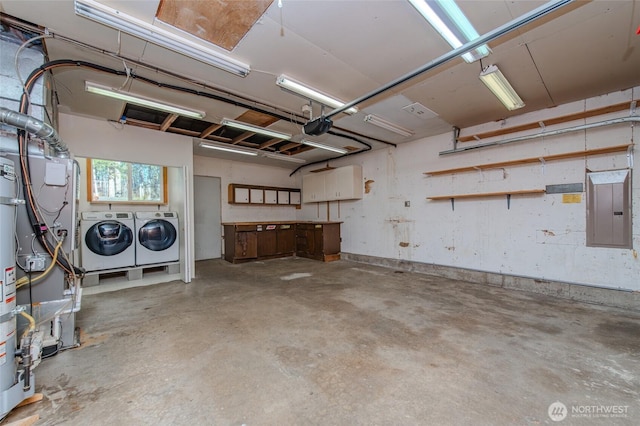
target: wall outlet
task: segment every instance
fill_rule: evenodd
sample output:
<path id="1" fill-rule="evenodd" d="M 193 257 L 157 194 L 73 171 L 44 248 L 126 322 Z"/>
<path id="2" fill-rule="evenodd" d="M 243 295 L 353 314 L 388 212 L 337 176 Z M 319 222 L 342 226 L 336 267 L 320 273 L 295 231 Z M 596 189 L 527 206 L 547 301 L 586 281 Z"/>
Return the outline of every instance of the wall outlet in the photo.
<path id="1" fill-rule="evenodd" d="M 31 255 L 26 257 L 26 270 L 32 272 L 40 272 L 46 270 L 46 257 L 37 253 L 36 255 Z"/>

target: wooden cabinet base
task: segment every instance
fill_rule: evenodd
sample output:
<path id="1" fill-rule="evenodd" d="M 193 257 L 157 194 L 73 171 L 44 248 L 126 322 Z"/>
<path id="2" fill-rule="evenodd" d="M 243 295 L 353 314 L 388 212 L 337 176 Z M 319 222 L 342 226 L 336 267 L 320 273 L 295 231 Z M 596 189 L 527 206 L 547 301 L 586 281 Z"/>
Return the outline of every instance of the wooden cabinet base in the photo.
<path id="1" fill-rule="evenodd" d="M 340 223 L 334 222 L 311 223 L 307 222 L 300 223 L 292 222 L 280 222 L 276 223 L 224 223 L 225 254 L 224 259 L 234 264 L 253 261 L 295 256 L 309 258 L 325 262 L 340 260 Z"/>

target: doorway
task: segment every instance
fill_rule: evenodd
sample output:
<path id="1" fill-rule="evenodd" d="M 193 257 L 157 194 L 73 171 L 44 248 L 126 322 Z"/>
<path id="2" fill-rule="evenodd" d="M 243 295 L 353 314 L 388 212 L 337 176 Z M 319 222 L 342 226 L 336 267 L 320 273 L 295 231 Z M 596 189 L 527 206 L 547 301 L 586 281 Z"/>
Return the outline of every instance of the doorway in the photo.
<path id="1" fill-rule="evenodd" d="M 195 227 L 194 229 L 195 261 L 222 258 L 221 194 L 221 179 L 217 177 L 201 176 L 194 176 L 194 217 Z"/>

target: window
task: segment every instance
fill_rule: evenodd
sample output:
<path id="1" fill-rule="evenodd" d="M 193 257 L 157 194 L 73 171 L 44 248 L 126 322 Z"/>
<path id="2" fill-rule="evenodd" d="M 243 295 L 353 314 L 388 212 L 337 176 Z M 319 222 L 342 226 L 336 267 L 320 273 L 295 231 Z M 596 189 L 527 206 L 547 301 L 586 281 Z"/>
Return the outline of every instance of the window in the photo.
<path id="1" fill-rule="evenodd" d="M 136 203 L 167 204 L 167 172 L 166 167 L 128 162 L 94 159 L 87 159 L 88 181 L 88 201 L 94 203 Z"/>

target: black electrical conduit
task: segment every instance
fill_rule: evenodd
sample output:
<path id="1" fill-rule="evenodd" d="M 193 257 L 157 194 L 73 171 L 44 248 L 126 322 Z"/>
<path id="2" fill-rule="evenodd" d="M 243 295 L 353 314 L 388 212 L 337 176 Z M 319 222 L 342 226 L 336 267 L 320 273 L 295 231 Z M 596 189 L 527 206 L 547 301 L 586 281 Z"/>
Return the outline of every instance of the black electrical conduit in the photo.
<path id="1" fill-rule="evenodd" d="M 273 116 L 281 120 L 292 122 L 299 125 L 303 125 L 303 122 L 265 109 L 237 101 L 231 101 L 222 96 L 170 84 L 160 82 L 131 73 L 131 78 L 151 84 L 160 88 L 164 88 L 178 91 L 219 101 L 228 103 L 262 113 Z M 334 132 L 327 132 L 330 134 L 339 137 L 347 138 L 362 144 L 368 147 L 367 151 L 372 148 L 370 145 L 352 136 L 348 136 Z M 396 144 L 382 140 L 366 137 L 369 139 L 395 147 L 397 146 Z"/>
<path id="2" fill-rule="evenodd" d="M 286 114 L 276 112 L 277 108 L 266 104 L 265 108 L 261 108 L 256 105 L 257 102 L 246 97 L 228 92 L 215 87 L 209 86 L 204 83 L 188 79 L 181 75 L 158 67 L 153 67 L 146 63 L 103 49 L 98 48 L 92 45 L 70 38 L 49 32 L 50 38 L 60 40 L 71 44 L 75 44 L 94 51 L 101 54 L 125 61 L 125 62 L 137 65 L 151 71 L 169 76 L 207 89 L 225 94 L 226 96 L 213 94 L 171 85 L 165 85 L 156 81 L 134 74 L 130 74 L 131 77 L 157 86 L 185 92 L 230 104 L 273 116 L 281 120 L 292 122 L 302 126 L 305 122 L 301 120 L 306 118 L 292 112 Z M 8 16 L 4 15 L 1 20 L 12 26 L 36 33 L 44 34 L 41 28 L 33 26 L 21 21 L 18 21 Z M 396 147 L 398 146 L 391 142 L 369 136 L 358 134 L 342 128 L 336 127 L 337 130 L 345 131 L 367 139 L 376 142 Z M 369 145 L 356 138 L 348 137 L 350 139 L 369 147 Z M 328 132 L 329 134 L 340 137 L 346 137 L 338 133 Z M 125 72 L 120 73 L 118 70 L 118 75 L 126 76 Z M 242 99 L 239 101 L 231 98 Z M 273 110 L 266 108 L 267 107 L 273 108 Z M 296 116 L 296 120 L 291 118 Z M 106 72 L 110 71 L 100 70 Z"/>
<path id="3" fill-rule="evenodd" d="M 35 69 L 26 79 L 23 93 L 20 99 L 19 113 L 27 115 L 29 107 L 29 96 L 35 84 L 44 73 L 60 67 L 81 67 L 120 76 L 125 76 L 164 88 L 175 90 L 224 102 L 229 103 L 229 100 L 221 96 L 196 90 L 158 82 L 135 74 L 88 62 L 76 60 L 65 59 L 48 62 Z M 23 191 L 27 199 L 26 206 L 28 217 L 40 244 L 52 257 L 56 247 L 45 237 L 46 231 L 41 226 L 44 222 L 38 215 L 30 181 L 30 170 L 26 132 L 24 129 L 18 129 L 18 143 L 21 162 L 21 171 Z M 57 257 L 56 262 L 65 272 L 81 275 L 85 274 L 84 270 L 68 263 L 64 257 Z M 330 134 L 355 141 L 365 146 L 367 148 L 330 159 L 331 160 L 371 150 L 371 145 L 352 136 L 338 133 L 332 131 Z M 289 121 L 290 117 L 283 116 L 261 108 L 239 102 L 234 102 L 235 105 L 274 116 L 280 119 Z M 388 142 L 380 141 L 396 147 L 396 145 Z M 306 165 L 318 164 L 317 161 Z M 298 125 L 303 123 L 295 121 Z M 294 172 L 300 170 L 300 166 Z"/>
<path id="4" fill-rule="evenodd" d="M 367 149 L 351 152 L 335 157 L 323 160 L 320 160 L 306 164 L 304 164 L 298 167 L 289 174 L 290 177 L 294 175 L 297 171 L 304 167 L 323 163 L 353 155 L 358 154 L 372 150 L 372 146 L 351 136 L 347 135 L 336 135 L 344 138 L 351 139 L 355 140 L 367 146 Z M 328 133 L 335 134 L 330 132 Z M 393 145 L 394 147 L 397 145 Z"/>

